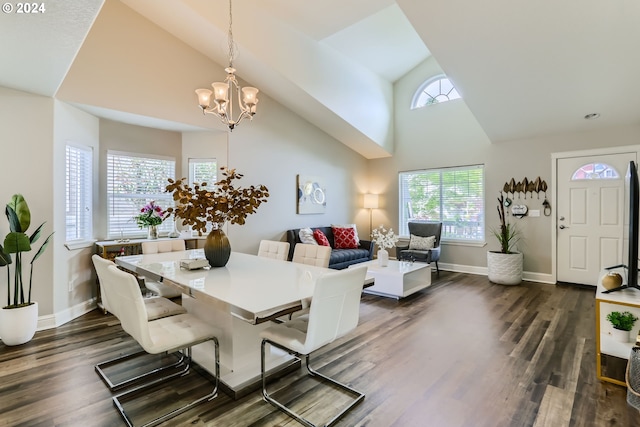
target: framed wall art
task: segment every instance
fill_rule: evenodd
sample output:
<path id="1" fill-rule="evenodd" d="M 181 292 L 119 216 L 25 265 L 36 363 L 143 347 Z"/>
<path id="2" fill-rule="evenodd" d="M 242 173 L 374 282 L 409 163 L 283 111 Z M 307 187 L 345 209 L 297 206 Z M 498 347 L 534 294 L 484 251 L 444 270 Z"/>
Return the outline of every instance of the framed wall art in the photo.
<path id="1" fill-rule="evenodd" d="M 298 174 L 297 177 L 297 214 L 320 214 L 325 212 L 326 206 L 326 189 L 324 184 L 324 180 L 321 177 Z"/>

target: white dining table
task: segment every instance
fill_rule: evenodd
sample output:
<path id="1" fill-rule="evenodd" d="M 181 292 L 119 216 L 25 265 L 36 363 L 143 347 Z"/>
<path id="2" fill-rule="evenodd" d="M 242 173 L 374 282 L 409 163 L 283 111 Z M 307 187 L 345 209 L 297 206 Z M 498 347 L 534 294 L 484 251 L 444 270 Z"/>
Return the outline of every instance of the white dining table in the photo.
<path id="1" fill-rule="evenodd" d="M 193 270 L 181 268 L 181 261 L 205 257 L 202 249 L 177 252 L 117 257 L 116 263 L 126 269 L 152 280 L 170 281 L 183 289 L 182 305 L 192 314 L 211 324 L 220 343 L 221 387 L 233 397 L 238 398 L 256 389 L 260 384 L 260 332 L 271 324 L 268 320 L 279 314 L 292 310 L 300 305 L 301 300 L 312 296 L 315 283 L 318 277 L 333 270 L 329 269 L 233 252 L 226 266 L 222 267 Z M 267 358 L 267 374 L 274 375 L 294 368 L 300 364 L 296 359 L 277 349 L 271 348 Z M 193 360 L 210 373 L 215 372 L 212 343 L 203 343 L 193 348 Z"/>

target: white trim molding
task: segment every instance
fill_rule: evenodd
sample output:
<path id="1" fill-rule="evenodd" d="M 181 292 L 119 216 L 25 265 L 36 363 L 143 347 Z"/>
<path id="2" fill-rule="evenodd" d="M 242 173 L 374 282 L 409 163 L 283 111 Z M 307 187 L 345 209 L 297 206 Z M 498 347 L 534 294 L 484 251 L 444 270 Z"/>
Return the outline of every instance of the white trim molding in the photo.
<path id="1" fill-rule="evenodd" d="M 55 328 L 79 317 L 91 311 L 97 307 L 97 298 L 93 298 L 89 300 L 78 304 L 65 310 L 49 315 L 39 317 L 38 320 L 37 331 L 40 331 Z"/>

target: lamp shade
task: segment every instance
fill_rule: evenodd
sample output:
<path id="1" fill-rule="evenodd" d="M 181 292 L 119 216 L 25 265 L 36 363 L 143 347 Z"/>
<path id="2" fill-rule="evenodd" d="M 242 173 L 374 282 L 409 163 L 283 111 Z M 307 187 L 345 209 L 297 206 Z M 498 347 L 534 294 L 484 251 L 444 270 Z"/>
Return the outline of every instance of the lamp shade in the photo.
<path id="1" fill-rule="evenodd" d="M 377 194 L 364 194 L 363 207 L 366 209 L 377 209 L 379 205 L 379 195 Z"/>

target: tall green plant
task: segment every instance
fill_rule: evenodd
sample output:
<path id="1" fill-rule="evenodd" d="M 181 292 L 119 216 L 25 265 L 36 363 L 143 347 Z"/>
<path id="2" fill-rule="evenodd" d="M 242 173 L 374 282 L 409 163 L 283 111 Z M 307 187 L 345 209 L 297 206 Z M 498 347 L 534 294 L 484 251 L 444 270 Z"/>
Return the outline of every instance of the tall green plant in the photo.
<path id="1" fill-rule="evenodd" d="M 7 266 L 7 308 L 13 308 L 31 304 L 31 294 L 33 270 L 33 264 L 39 258 L 46 248 L 53 234 L 52 232 L 40 247 L 30 262 L 29 283 L 27 297 L 25 298 L 23 275 L 23 265 L 22 254 L 32 250 L 32 246 L 41 236 L 44 222 L 30 236 L 26 234 L 31 222 L 31 213 L 23 196 L 19 194 L 14 194 L 5 209 L 10 231 L 4 239 L 4 246 L 0 245 L 0 266 Z M 14 265 L 13 270 L 14 274 L 13 283 L 13 298 L 11 291 L 12 284 L 10 264 Z"/>
<path id="2" fill-rule="evenodd" d="M 500 229 L 493 229 L 492 232 L 499 242 L 501 247 L 501 253 L 509 254 L 514 252 L 513 250 L 516 244 L 519 240 L 519 232 L 515 226 L 516 225 L 511 224 L 506 221 L 504 206 L 504 195 L 501 194 L 498 200 L 498 204 L 497 208 L 500 221 Z"/>

